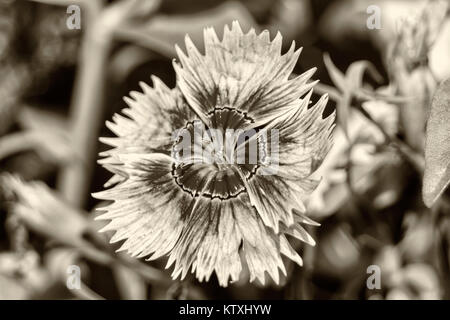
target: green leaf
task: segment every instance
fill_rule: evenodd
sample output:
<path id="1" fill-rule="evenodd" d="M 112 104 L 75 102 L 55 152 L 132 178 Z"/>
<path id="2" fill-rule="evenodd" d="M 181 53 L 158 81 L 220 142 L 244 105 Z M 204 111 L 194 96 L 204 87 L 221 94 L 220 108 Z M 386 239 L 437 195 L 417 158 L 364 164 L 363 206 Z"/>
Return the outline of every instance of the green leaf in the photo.
<path id="1" fill-rule="evenodd" d="M 430 114 L 427 124 L 425 150 L 425 169 L 422 194 L 425 204 L 430 208 L 448 186 L 450 181 L 450 79 L 448 79 L 440 85 L 433 98 Z"/>

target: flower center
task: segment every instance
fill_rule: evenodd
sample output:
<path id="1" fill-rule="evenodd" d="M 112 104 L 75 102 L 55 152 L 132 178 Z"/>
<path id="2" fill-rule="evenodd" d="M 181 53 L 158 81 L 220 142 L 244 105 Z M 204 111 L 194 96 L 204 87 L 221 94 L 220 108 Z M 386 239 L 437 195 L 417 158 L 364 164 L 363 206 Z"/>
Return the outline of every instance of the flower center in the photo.
<path id="1" fill-rule="evenodd" d="M 177 184 L 185 191 L 194 196 L 198 195 L 211 198 L 218 198 L 224 200 L 234 197 L 246 190 L 242 178 L 250 179 L 256 171 L 266 154 L 265 145 L 260 138 L 253 137 L 257 132 L 253 129 L 244 131 L 243 129 L 255 121 L 240 110 L 229 108 L 216 108 L 208 114 L 209 128 L 200 120 L 189 121 L 185 127 L 177 131 L 176 140 L 172 148 L 172 152 L 175 162 L 172 173 Z"/>

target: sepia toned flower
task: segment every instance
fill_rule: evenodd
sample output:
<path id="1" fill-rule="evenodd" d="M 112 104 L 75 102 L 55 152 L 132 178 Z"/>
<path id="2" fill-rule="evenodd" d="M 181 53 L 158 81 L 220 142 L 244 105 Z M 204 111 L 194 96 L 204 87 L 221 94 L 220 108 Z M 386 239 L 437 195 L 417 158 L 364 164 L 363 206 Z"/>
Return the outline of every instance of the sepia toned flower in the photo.
<path id="1" fill-rule="evenodd" d="M 170 89 L 156 77 L 152 77 L 153 87 L 141 83 L 143 93 L 131 92 L 122 115 L 116 114 L 107 126 L 118 137 L 101 139 L 113 148 L 103 154 L 100 163 L 115 175 L 106 185 L 107 189 L 94 195 L 97 199 L 112 200 L 99 219 L 112 220 L 103 230 L 116 231 L 110 242 L 125 240 L 121 248 L 133 256 L 150 260 L 168 256 L 167 268 L 174 265 L 173 278 L 184 278 L 190 270 L 201 281 L 208 281 L 214 271 L 221 286 L 238 279 L 244 264 L 248 267 L 251 281 L 257 279 L 264 284 L 266 271 L 275 282 L 279 282 L 279 270 L 286 275 L 282 255 L 302 266 L 302 259 L 289 243 L 288 235 L 314 246 L 314 241 L 303 225 L 319 225 L 306 216 L 303 201 L 319 184 L 309 177 L 319 166 L 330 148 L 334 117 L 321 118 L 329 97 L 323 95 L 316 104 L 309 107 L 313 87 L 317 83 L 310 80 L 315 70 L 311 69 L 296 77 L 290 78 L 301 51 L 293 44 L 285 54 L 281 54 L 282 38 L 279 32 L 271 42 L 268 31 L 257 34 L 254 29 L 244 34 L 236 21 L 230 29 L 226 27 L 221 41 L 211 27 L 204 30 L 205 53 L 201 54 L 187 35 L 185 43 L 187 54 L 177 47 L 179 62 L 173 62 L 177 78 L 176 88 Z M 236 161 L 234 156 L 244 150 L 244 161 Z M 224 135 L 212 135 L 210 129 L 216 129 Z M 188 135 L 181 138 L 180 131 Z"/>

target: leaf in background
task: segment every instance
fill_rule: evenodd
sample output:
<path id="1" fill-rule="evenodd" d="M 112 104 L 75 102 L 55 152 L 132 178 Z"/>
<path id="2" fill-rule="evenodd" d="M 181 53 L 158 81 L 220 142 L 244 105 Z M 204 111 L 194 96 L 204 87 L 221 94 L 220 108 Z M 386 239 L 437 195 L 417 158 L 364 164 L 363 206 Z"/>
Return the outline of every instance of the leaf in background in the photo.
<path id="1" fill-rule="evenodd" d="M 75 157 L 74 153 L 70 146 L 69 140 L 67 135 L 61 135 L 45 128 L 40 129 L 42 130 L 28 130 L 10 134 L 0 138 L 0 159 L 6 158 L 13 155 L 24 151 L 33 150 L 43 159 L 51 163 L 59 164 L 72 162 L 81 158 L 79 157 Z"/>
<path id="2" fill-rule="evenodd" d="M 140 25 L 128 24 L 124 23 L 121 27 L 116 30 L 116 35 L 119 39 L 133 42 L 150 49 L 158 53 L 171 58 L 176 56 L 175 48 L 175 44 L 183 44 L 185 35 L 189 34 L 194 44 L 200 48 L 203 48 L 203 28 L 207 26 L 213 27 L 217 30 L 223 30 L 224 25 L 229 24 L 234 20 L 238 20 L 241 26 L 244 30 L 250 27 L 256 27 L 257 24 L 245 6 L 238 2 L 230 1 L 222 4 L 212 9 L 193 14 L 185 15 L 174 15 L 170 16 L 162 15 L 156 15 L 147 22 Z"/>
<path id="3" fill-rule="evenodd" d="M 12 211 L 31 229 L 40 234 L 72 246 L 88 246 L 87 242 L 83 239 L 83 234 L 88 227 L 88 221 L 81 213 L 65 204 L 44 182 L 24 182 L 19 178 L 12 175 L 6 174 L 0 177 L 1 184 L 7 194 L 11 194 L 13 199 L 12 204 Z"/>
<path id="4" fill-rule="evenodd" d="M 422 194 L 425 204 L 430 208 L 450 183 L 450 79 L 448 79 L 440 85 L 433 98 L 430 115 L 427 123 L 425 153 L 425 169 Z"/>
<path id="5" fill-rule="evenodd" d="M 330 55 L 326 52 L 324 55 L 324 62 L 330 77 L 334 84 L 340 91 L 344 91 L 345 90 L 345 86 L 346 80 L 344 75 L 334 64 L 331 59 Z"/>
<path id="6" fill-rule="evenodd" d="M 55 164 L 65 163 L 76 159 L 70 143 L 67 121 L 61 116 L 53 112 L 42 110 L 44 109 L 21 105 L 20 111 L 17 115 L 17 121 L 23 130 L 19 132 L 12 133 L 0 138 L 0 159 L 2 159 L 23 151 L 33 150 L 44 160 Z"/>
<path id="7" fill-rule="evenodd" d="M 354 96 L 358 96 L 359 92 L 362 88 L 363 82 L 363 77 L 366 70 L 371 75 L 373 79 L 380 83 L 383 81 L 382 77 L 375 68 L 369 61 L 358 61 L 351 64 L 344 75 L 334 64 L 328 54 L 324 54 L 324 63 L 335 86 L 341 91 L 342 95 L 337 105 L 337 120 L 343 129 L 346 136 L 348 137 L 348 125 L 349 111 L 352 99 Z"/>

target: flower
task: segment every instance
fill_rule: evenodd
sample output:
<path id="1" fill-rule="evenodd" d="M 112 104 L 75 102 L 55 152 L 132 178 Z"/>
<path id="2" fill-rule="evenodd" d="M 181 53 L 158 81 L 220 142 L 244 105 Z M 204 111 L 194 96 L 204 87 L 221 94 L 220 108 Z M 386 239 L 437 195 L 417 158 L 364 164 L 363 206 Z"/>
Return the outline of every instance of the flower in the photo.
<path id="1" fill-rule="evenodd" d="M 279 283 L 279 269 L 286 274 L 281 254 L 302 265 L 302 259 L 289 243 L 288 235 L 314 246 L 314 241 L 301 224 L 319 225 L 306 216 L 302 199 L 315 189 L 319 182 L 308 178 L 321 163 L 330 148 L 334 115 L 321 119 L 328 97 L 324 96 L 312 107 L 308 108 L 315 83 L 308 81 L 314 73 L 313 69 L 293 78 L 289 78 L 300 54 L 293 43 L 287 53 L 281 55 L 282 36 L 278 34 L 271 42 L 267 30 L 257 35 L 254 28 L 244 35 L 238 23 L 234 22 L 231 29 L 225 26 L 223 39 L 219 40 L 211 27 L 204 30 L 205 54 L 200 53 L 187 35 L 186 38 L 187 55 L 177 46 L 180 63 L 173 61 L 178 83 L 174 89 L 170 89 L 157 78 L 152 76 L 153 88 L 141 83 L 143 93 L 133 92 L 125 100 L 130 107 L 122 111 L 127 117 L 116 114 L 107 125 L 118 137 L 101 139 L 114 148 L 103 154 L 102 165 L 116 175 L 106 184 L 112 188 L 93 194 L 96 198 L 114 201 L 99 218 L 112 221 L 102 230 L 116 230 L 111 242 L 126 240 L 119 250 L 125 250 L 133 256 L 154 259 L 169 255 L 167 268 L 174 264 L 173 278 L 184 278 L 191 269 L 200 281 L 209 280 L 214 271 L 221 286 L 238 279 L 244 263 L 248 266 L 251 281 L 257 279 L 264 284 L 266 271 L 275 282 Z M 246 157 L 244 162 L 236 163 L 227 151 L 212 148 L 211 159 L 204 157 L 205 152 L 193 155 L 180 152 L 180 136 L 175 134 L 181 130 L 195 136 L 191 147 L 207 151 L 220 140 L 232 154 L 237 151 L 250 149 L 255 142 L 260 156 L 254 164 Z M 240 130 L 241 134 L 216 138 L 205 135 L 196 140 L 196 128 L 203 129 Z M 277 138 L 267 138 L 268 132 L 277 132 Z M 252 130 L 256 130 L 244 140 L 240 137 Z"/>

